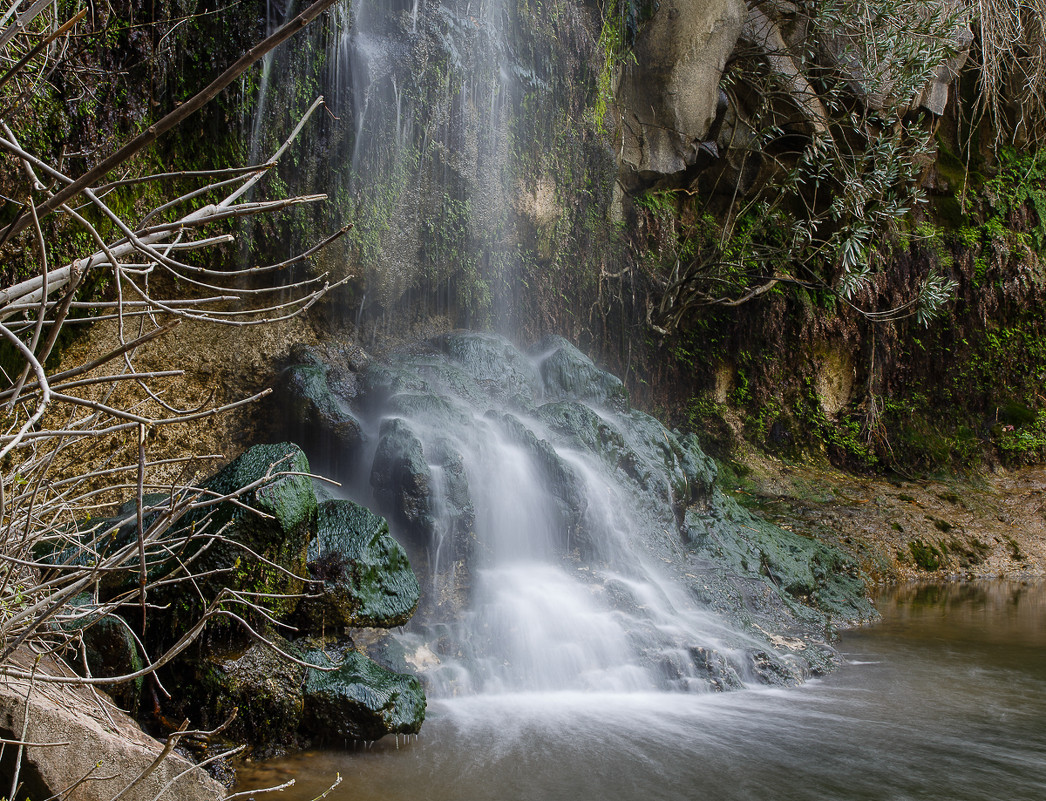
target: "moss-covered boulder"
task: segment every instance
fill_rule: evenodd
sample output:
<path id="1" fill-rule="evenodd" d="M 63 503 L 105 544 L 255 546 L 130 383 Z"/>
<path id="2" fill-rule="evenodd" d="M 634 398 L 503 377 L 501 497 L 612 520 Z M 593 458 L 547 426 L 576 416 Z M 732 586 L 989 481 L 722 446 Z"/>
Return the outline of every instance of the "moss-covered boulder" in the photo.
<path id="1" fill-rule="evenodd" d="M 194 555 L 193 568 L 197 574 L 211 574 L 196 582 L 205 592 L 212 595 L 226 587 L 245 592 L 264 593 L 270 596 L 262 601 L 277 618 L 287 617 L 295 608 L 304 587 L 309 542 L 315 524 L 317 501 L 309 474 L 309 463 L 302 450 L 291 442 L 254 446 L 199 486 L 203 493 L 201 500 L 214 499 L 214 505 L 192 511 L 179 522 L 176 533 L 198 535 L 199 549 Z M 217 500 L 237 493 L 237 503 Z M 222 538 L 210 541 L 211 534 Z M 175 594 L 184 595 L 184 591 L 176 589 Z"/>
<path id="2" fill-rule="evenodd" d="M 417 677 L 395 673 L 384 668 L 354 650 L 333 657 L 323 650 L 307 651 L 305 657 L 311 664 L 337 667 L 333 671 L 308 670 L 304 687 L 304 709 L 303 730 L 319 740 L 331 741 L 358 740 L 374 740 L 388 734 L 411 734 L 419 731 L 425 716 L 426 700 Z"/>
<path id="3" fill-rule="evenodd" d="M 115 514 L 109 517 L 83 519 L 71 525 L 61 532 L 38 540 L 33 549 L 35 559 L 41 564 L 53 566 L 55 575 L 64 568 L 94 567 L 102 561 L 118 557 L 121 551 L 132 555 L 133 564 L 128 570 L 103 572 L 98 575 L 98 597 L 104 601 L 138 586 L 137 515 L 138 505 L 136 500 L 130 500 L 121 505 Z M 146 544 L 147 576 L 151 581 L 171 570 L 171 555 L 161 539 Z M 143 527 L 146 532 L 162 516 L 169 512 L 171 504 L 170 496 L 163 494 L 148 494 L 143 497 Z"/>
<path id="4" fill-rule="evenodd" d="M 403 625 L 416 610 L 420 593 L 418 582 L 403 549 L 390 535 L 386 521 L 358 504 L 345 500 L 332 500 L 319 505 L 316 536 L 309 548 L 309 570 L 313 579 L 320 582 L 318 598 L 310 598 L 302 602 L 298 615 L 311 631 L 318 633 L 345 627 L 393 627 Z"/>

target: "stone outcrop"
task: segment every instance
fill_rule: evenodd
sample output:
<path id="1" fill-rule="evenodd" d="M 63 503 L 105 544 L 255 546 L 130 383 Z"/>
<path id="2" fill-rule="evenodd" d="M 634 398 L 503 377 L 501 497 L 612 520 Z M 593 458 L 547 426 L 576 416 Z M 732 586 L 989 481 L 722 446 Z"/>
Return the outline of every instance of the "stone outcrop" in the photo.
<path id="1" fill-rule="evenodd" d="M 35 674 L 35 680 L 7 676 L 0 678 L 0 736 L 8 740 L 26 742 L 19 779 L 25 794 L 32 799 L 46 799 L 61 793 L 65 801 L 108 801 L 126 789 L 120 801 L 217 801 L 225 797 L 225 788 L 182 756 L 171 752 L 147 775 L 162 750 L 161 744 L 144 733 L 128 715 L 115 707 L 104 694 L 88 688 L 45 682 L 42 676 L 72 676 L 68 669 L 58 663 L 23 650 L 13 656 L 7 666 Z M 6 793 L 13 774 L 15 746 L 6 745 L 0 767 L 0 793 Z"/>
<path id="2" fill-rule="evenodd" d="M 622 109 L 622 140 L 620 154 L 623 172 L 644 179 L 680 173 L 696 162 L 700 145 L 715 118 L 719 101 L 719 82 L 727 60 L 739 37 L 748 12 L 744 0 L 667 0 L 657 5 L 652 18 L 642 28 L 635 45 L 635 63 L 624 67 L 616 95 Z"/>

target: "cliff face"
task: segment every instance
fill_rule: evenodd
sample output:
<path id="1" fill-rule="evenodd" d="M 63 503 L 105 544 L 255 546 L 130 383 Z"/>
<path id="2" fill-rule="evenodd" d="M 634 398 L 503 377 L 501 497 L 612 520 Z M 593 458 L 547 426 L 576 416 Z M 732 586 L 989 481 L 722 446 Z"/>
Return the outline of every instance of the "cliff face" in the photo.
<path id="1" fill-rule="evenodd" d="M 1034 113 L 979 94 L 991 76 L 1003 89 L 1021 76 L 986 72 L 999 55 L 998 20 L 969 19 L 960 4 L 877 0 L 859 5 L 877 24 L 867 38 L 841 3 L 826 1 L 802 8 L 778 2 L 623 2 L 610 11 L 576 0 L 530 3 L 502 0 L 476 16 L 467 4 L 340 4 L 158 147 L 156 161 L 181 168 L 219 168 L 265 158 L 318 93 L 328 103 L 273 175 L 274 187 L 330 194 L 323 210 L 298 210 L 237 231 L 247 245 L 218 252 L 225 264 L 309 244 L 345 222 L 355 224 L 349 236 L 319 256 L 320 267 L 359 278 L 330 299 L 314 328 L 356 328 L 369 348 L 452 327 L 494 328 L 525 340 L 562 333 L 623 376 L 635 401 L 701 433 L 724 456 L 744 437 L 783 454 L 820 449 L 851 467 L 1035 460 L 1042 457 L 1046 430 L 1036 378 L 1046 372 L 1038 252 L 1043 243 Z M 139 24 L 99 48 L 93 60 L 119 77 L 97 82 L 97 107 L 56 92 L 40 99 L 35 132 L 61 127 L 77 147 L 91 139 L 99 154 L 129 130 L 184 99 L 283 17 L 282 4 L 244 3 L 226 15 L 207 2 L 185 2 L 158 15 L 133 1 L 114 10 Z"/>

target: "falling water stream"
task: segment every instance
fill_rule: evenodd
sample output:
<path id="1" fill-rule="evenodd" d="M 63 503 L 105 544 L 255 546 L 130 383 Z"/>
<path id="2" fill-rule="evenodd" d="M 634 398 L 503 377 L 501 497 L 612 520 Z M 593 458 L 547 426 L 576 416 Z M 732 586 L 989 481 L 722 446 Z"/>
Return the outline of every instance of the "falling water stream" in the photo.
<path id="1" fill-rule="evenodd" d="M 918 799 L 1038 801 L 1046 796 L 1046 595 L 1044 584 L 997 583 L 895 589 L 878 597 L 883 621 L 874 626 L 845 633 L 839 643 L 847 664 L 826 678 L 789 690 L 766 689 L 707 695 L 637 693 L 627 696 L 568 693 L 435 700 L 420 737 L 398 742 L 391 738 L 345 752 L 309 752 L 240 770 L 241 786 L 272 784 L 296 778 L 290 801 L 312 799 L 341 773 L 345 780 L 331 797 L 364 801 L 579 801 L 648 801 L 652 799 L 895 801 Z"/>
<path id="2" fill-rule="evenodd" d="M 804 682 L 831 651 L 809 635 L 825 622 L 807 622 L 800 641 L 775 636 L 795 608 L 766 549 L 747 533 L 726 546 L 728 524 L 757 532 L 758 524 L 714 497 L 714 474 L 697 446 L 628 407 L 619 383 L 566 346 L 523 353 L 502 340 L 473 336 L 443 339 L 360 374 L 353 410 L 364 426 L 364 446 L 340 465 L 350 496 L 387 516 L 394 534 L 407 546 L 424 588 L 421 610 L 397 641 L 424 671 L 430 709 L 421 735 L 245 766 L 239 773 L 244 787 L 298 780 L 283 798 L 312 799 L 340 773 L 346 780 L 330 798 L 447 801 L 714 799 L 1039 799 L 1046 796 L 1046 644 L 1044 587 L 991 586 L 882 597 L 884 624 L 843 637 L 844 666 L 826 678 Z M 449 259 L 464 260 L 491 294 L 492 315 L 510 332 L 515 298 L 511 143 L 518 81 L 535 81 L 535 70 L 515 57 L 507 5 L 500 0 L 362 0 L 338 5 L 328 43 L 328 104 L 349 134 L 343 163 L 331 165 L 332 179 L 359 231 L 358 250 L 371 277 L 366 294 L 399 298 L 425 270 L 440 281 Z M 715 601 L 733 593 L 742 624 L 713 612 Z M 795 537 L 778 556 L 783 562 L 814 558 Z M 449 313 L 451 303 L 438 300 L 429 313 Z"/>

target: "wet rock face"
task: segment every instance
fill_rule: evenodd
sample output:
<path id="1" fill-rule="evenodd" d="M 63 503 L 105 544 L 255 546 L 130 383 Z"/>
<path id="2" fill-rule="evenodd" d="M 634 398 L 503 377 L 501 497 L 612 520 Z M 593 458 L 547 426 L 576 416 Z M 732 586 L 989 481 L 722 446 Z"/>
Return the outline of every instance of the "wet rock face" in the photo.
<path id="1" fill-rule="evenodd" d="M 419 599 L 419 585 L 403 549 L 389 534 L 387 521 L 363 507 L 347 500 L 331 500 L 319 506 L 317 534 L 309 549 L 309 570 L 313 579 L 322 582 L 321 597 L 304 599 L 297 612 L 311 631 L 351 627 L 376 627 L 391 628 L 405 624 L 416 610 Z"/>
<path id="2" fill-rule="evenodd" d="M 308 670 L 304 685 L 304 729 L 315 738 L 324 742 L 341 742 L 345 740 L 375 740 L 387 734 L 413 734 L 419 731 L 425 716 L 426 702 L 420 683 L 416 677 L 392 672 L 352 650 L 335 660 L 325 651 L 308 651 L 304 656 L 310 663 L 323 667 L 337 667 L 333 670 Z"/>
<path id="3" fill-rule="evenodd" d="M 618 99 L 624 110 L 623 139 L 620 159 L 626 180 L 650 180 L 679 173 L 696 162 L 699 146 L 715 119 L 719 97 L 719 82 L 727 59 L 740 36 L 748 12 L 744 0 L 667 0 L 656 5 L 656 10 L 637 38 L 635 49 L 636 62 L 625 67 L 618 90 Z"/>

